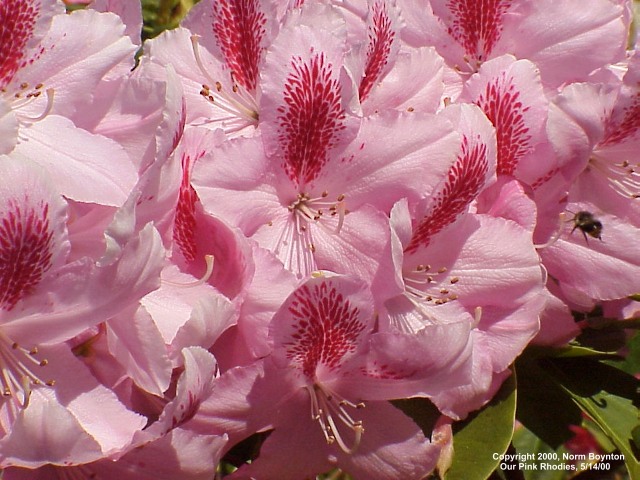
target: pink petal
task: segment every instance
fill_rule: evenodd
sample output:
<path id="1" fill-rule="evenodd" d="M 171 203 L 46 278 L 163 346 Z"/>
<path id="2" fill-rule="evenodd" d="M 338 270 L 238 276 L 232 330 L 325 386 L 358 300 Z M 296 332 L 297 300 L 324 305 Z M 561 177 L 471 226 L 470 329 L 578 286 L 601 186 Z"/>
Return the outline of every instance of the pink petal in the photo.
<path id="1" fill-rule="evenodd" d="M 165 345 L 162 337 L 151 317 L 143 308 L 132 308 L 108 320 L 107 330 L 109 349 L 111 353 L 124 368 L 130 378 L 142 389 L 154 395 L 162 396 L 169 386 L 171 378 L 171 364 L 165 349 Z"/>
<path id="2" fill-rule="evenodd" d="M 69 119 L 55 115 L 50 116 L 20 131 L 29 141 L 20 142 L 10 156 L 23 162 L 31 158 L 49 173 L 63 195 L 78 201 L 98 203 L 103 205 L 122 206 L 137 178 L 134 167 L 125 151 L 113 141 L 101 136 L 91 134 L 75 127 Z"/>
<path id="3" fill-rule="evenodd" d="M 18 140 L 18 120 L 10 105 L 2 99 L 0 99 L 0 154 L 8 154 L 13 150 Z"/>
<path id="4" fill-rule="evenodd" d="M 56 275 L 67 260 L 70 249 L 66 228 L 67 206 L 61 196 L 54 192 L 53 187 L 45 176 L 30 162 L 19 163 L 5 157 L 0 157 L 0 177 L 4 178 L 0 186 L 0 266 L 0 307 L 4 314 L 18 306 L 17 311 L 25 307 L 20 302 L 42 291 L 41 282 Z"/>
<path id="5" fill-rule="evenodd" d="M 125 33 L 135 45 L 141 45 L 141 40 L 140 36 L 142 29 L 143 21 L 142 17 L 141 4 L 137 2 L 132 2 L 125 0 L 96 0 L 91 3 L 91 7 L 97 11 L 102 12 L 111 12 L 117 14 L 125 25 Z"/>
<path id="6" fill-rule="evenodd" d="M 21 411 L 13 426 L 11 433 L 0 442 L 2 453 L 0 457 L 3 468 L 14 465 L 35 468 L 51 463 L 60 465 L 91 462 L 103 456 L 100 446 L 82 427 L 74 416 L 66 409 L 55 401 L 39 395 L 33 395 L 29 407 Z"/>
<path id="7" fill-rule="evenodd" d="M 331 157 L 338 155 L 355 136 L 359 123 L 356 118 L 348 115 L 349 103 L 354 96 L 350 83 L 340 68 L 343 62 L 345 26 L 339 15 L 332 8 L 315 6 L 291 12 L 287 22 L 266 56 L 263 74 L 263 91 L 260 108 L 265 151 L 272 163 L 280 165 L 292 183 L 303 190 L 321 175 Z"/>
<path id="8" fill-rule="evenodd" d="M 52 88 L 54 92 L 53 113 L 69 115 L 90 99 L 93 91 L 102 78 L 113 68 L 123 64 L 130 69 L 134 63 L 134 55 L 136 48 L 127 37 L 123 36 L 124 26 L 116 15 L 96 12 L 84 9 L 76 11 L 69 15 L 55 15 L 49 34 L 42 42 L 43 54 L 40 61 L 34 63 L 20 73 L 20 80 L 31 85 L 44 84 L 44 88 Z M 46 100 L 43 98 L 29 107 L 37 116 L 43 112 Z"/>
<path id="9" fill-rule="evenodd" d="M 248 2 L 236 2 L 232 0 L 218 1 L 204 0 L 192 9 L 182 25 L 202 38 L 202 43 L 219 58 L 224 67 L 232 76 L 233 80 L 250 92 L 256 91 L 259 80 L 259 71 L 266 48 L 270 43 L 276 32 L 278 15 L 276 2 L 259 0 L 252 0 Z"/>
<path id="10" fill-rule="evenodd" d="M 55 282 L 50 282 L 48 290 L 42 297 L 34 298 L 20 315 L 15 314 L 7 317 L 3 326 L 4 332 L 17 341 L 27 343 L 56 343 L 70 338 L 89 326 L 95 325 L 113 316 L 132 303 L 137 303 L 142 296 L 157 287 L 163 251 L 157 232 L 150 225 L 124 245 L 121 256 L 112 264 L 96 267 L 87 261 L 70 264 L 61 269 Z"/>
<path id="11" fill-rule="evenodd" d="M 37 60 L 42 52 L 38 51 L 38 47 L 49 28 L 54 15 L 63 12 L 63 7 L 58 2 L 50 0 L 27 1 L 23 0 L 12 0 L 4 3 L 0 15 L 0 22 L 3 26 L 3 39 L 0 68 L 0 88 L 6 87 L 11 81 L 19 70 Z"/>
<path id="12" fill-rule="evenodd" d="M 476 103 L 484 112 L 496 128 L 498 155 L 497 174 L 515 175 L 520 163 L 535 162 L 534 152 L 538 144 L 546 140 L 544 129 L 548 109 L 537 69 L 531 62 L 524 60 L 516 61 L 513 57 L 506 55 L 484 63 L 479 72 L 468 80 L 465 86 L 464 99 Z"/>
<path id="13" fill-rule="evenodd" d="M 296 370 L 311 382 L 329 380 L 337 375 L 343 365 L 360 352 L 363 341 L 371 332 L 374 320 L 373 309 L 373 300 L 365 283 L 355 277 L 324 275 L 306 281 L 290 295 L 273 317 L 270 332 L 274 342 L 274 356 L 276 364 Z"/>

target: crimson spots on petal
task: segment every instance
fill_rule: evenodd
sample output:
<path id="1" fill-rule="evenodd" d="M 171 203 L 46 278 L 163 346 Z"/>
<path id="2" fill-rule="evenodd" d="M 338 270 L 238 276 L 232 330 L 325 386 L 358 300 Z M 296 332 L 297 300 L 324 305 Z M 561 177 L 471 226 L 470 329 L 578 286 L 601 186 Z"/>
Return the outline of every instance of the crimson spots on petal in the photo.
<path id="1" fill-rule="evenodd" d="M 259 8 L 259 0 L 220 0 L 213 3 L 214 20 L 212 24 L 213 33 L 235 81 L 250 91 L 254 91 L 258 81 L 258 66 L 263 50 L 262 44 L 265 34 L 266 17 Z"/>
<path id="2" fill-rule="evenodd" d="M 194 392 L 188 392 L 188 397 L 185 403 L 181 403 L 173 414 L 171 424 L 171 430 L 176 428 L 192 419 L 198 411 L 201 403 L 199 397 L 198 399 Z"/>
<path id="3" fill-rule="evenodd" d="M 340 131 L 344 129 L 345 116 L 341 104 L 341 90 L 338 80 L 333 78 L 333 65 L 326 60 L 323 53 L 313 55 L 307 64 L 299 57 L 292 60 L 290 73 L 287 78 L 283 93 L 284 104 L 278 108 L 278 142 L 282 150 L 284 159 L 283 167 L 291 180 L 299 186 L 307 184 L 318 176 L 329 159 L 329 151 L 338 143 Z"/>
<path id="4" fill-rule="evenodd" d="M 391 366 L 385 363 L 381 363 L 374 361 L 367 366 L 360 369 L 361 373 L 365 376 L 372 378 L 390 380 L 400 380 L 409 378 L 418 372 L 414 369 L 404 371 L 394 366 Z"/>
<path id="5" fill-rule="evenodd" d="M 481 62 L 486 60 L 502 35 L 503 25 L 503 17 L 513 4 L 512 0 L 448 0 L 447 6 L 454 18 L 447 32 L 464 48 L 468 57 Z"/>
<path id="6" fill-rule="evenodd" d="M 614 145 L 622 142 L 634 136 L 640 129 L 640 93 L 636 93 L 630 104 L 624 108 L 621 121 L 617 122 L 609 121 L 605 131 L 605 138 L 600 144 L 600 146 Z"/>
<path id="7" fill-rule="evenodd" d="M 19 202 L 15 199 L 9 199 L 4 218 L 0 219 L 0 308 L 10 310 L 39 284 L 44 274 L 52 267 L 52 255 L 53 233 L 50 229 L 49 220 L 49 205 L 41 201 L 37 206 L 30 206 L 27 197 L 25 202 Z"/>
<path id="8" fill-rule="evenodd" d="M 307 377 L 313 379 L 316 367 L 321 364 L 331 369 L 337 368 L 345 356 L 356 351 L 359 343 L 359 339 L 367 324 L 360 318 L 360 310 L 356 307 L 352 306 L 350 301 L 337 291 L 333 284 L 329 280 L 315 285 L 304 285 L 294 293 L 294 298 L 289 307 L 289 313 L 293 316 L 294 330 L 291 336 L 292 340 L 286 344 L 286 355 L 293 363 L 298 365 Z"/>
<path id="9" fill-rule="evenodd" d="M 37 19 L 40 12 L 40 2 L 21 0 L 1 0 L 0 5 L 0 88 L 6 86 L 12 79 L 16 72 L 28 63 L 28 59 L 25 55 L 27 43 L 33 35 Z"/>
<path id="10" fill-rule="evenodd" d="M 200 200 L 197 194 L 190 182 L 190 175 L 192 164 L 191 157 L 183 152 L 182 160 L 183 175 L 180 188 L 174 223 L 173 237 L 175 242 L 183 255 L 188 262 L 193 262 L 196 257 L 196 243 L 195 239 L 196 219 L 196 203 Z"/>
<path id="11" fill-rule="evenodd" d="M 525 115 L 529 108 L 523 104 L 520 98 L 520 93 L 516 88 L 511 79 L 502 74 L 486 85 L 485 91 L 475 103 L 481 108 L 496 128 L 497 142 L 497 174 L 513 175 L 520 159 L 532 151 L 531 135 L 525 121 Z"/>
<path id="12" fill-rule="evenodd" d="M 463 136 L 460 153 L 456 161 L 450 169 L 444 186 L 435 193 L 429 211 L 414 229 L 413 235 L 410 242 L 405 249 L 405 253 L 413 253 L 421 246 L 428 246 L 433 236 L 455 221 L 459 215 L 463 213 L 471 201 L 473 201 L 480 192 L 484 184 L 488 168 L 487 146 L 479 140 L 475 142 L 470 142 L 467 136 Z"/>
<path id="13" fill-rule="evenodd" d="M 368 29 L 368 46 L 366 54 L 366 63 L 364 71 L 364 76 L 360 83 L 359 90 L 359 95 L 361 103 L 367 97 L 376 81 L 378 81 L 381 74 L 388 61 L 395 35 L 395 31 L 392 30 L 391 20 L 382 2 L 376 2 L 373 6 L 371 13 L 372 15 L 372 23 Z"/>

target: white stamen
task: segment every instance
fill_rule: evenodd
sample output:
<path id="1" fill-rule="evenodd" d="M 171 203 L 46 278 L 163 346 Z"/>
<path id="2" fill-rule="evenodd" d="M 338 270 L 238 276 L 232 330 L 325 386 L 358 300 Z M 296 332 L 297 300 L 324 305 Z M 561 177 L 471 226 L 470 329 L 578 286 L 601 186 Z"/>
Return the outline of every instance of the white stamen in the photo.
<path id="1" fill-rule="evenodd" d="M 213 90 L 208 84 L 203 84 L 200 93 L 205 99 L 229 115 L 210 119 L 203 122 L 203 124 L 213 123 L 222 124 L 226 133 L 236 132 L 251 125 L 256 126 L 258 118 L 258 109 L 255 98 L 240 85 L 234 84 L 230 92 L 223 87 L 222 83 L 212 78 L 205 66 L 200 53 L 198 35 L 191 35 L 191 41 L 194 58 L 207 83 L 213 86 Z"/>
<path id="2" fill-rule="evenodd" d="M 31 393 L 31 389 L 32 385 L 45 385 L 52 386 L 56 383 L 52 380 L 44 381 L 32 370 L 37 367 L 45 367 L 48 363 L 47 359 L 39 360 L 35 357 L 39 351 L 35 348 L 28 350 L 13 342 L 0 331 L 0 384 L 1 392 L 4 396 L 11 397 L 17 404 L 23 408 L 28 406 Z"/>
<path id="3" fill-rule="evenodd" d="M 600 173 L 609 180 L 610 186 L 619 193 L 630 198 L 640 198 L 640 164 L 632 164 L 628 161 L 624 161 L 620 163 L 615 163 L 595 157 L 590 158 L 590 165 L 596 169 Z"/>
<path id="4" fill-rule="evenodd" d="M 355 409 L 364 408 L 364 403 L 360 403 L 356 404 L 345 399 L 326 388 L 316 383 L 312 386 L 306 387 L 309 393 L 311 400 L 311 416 L 313 420 L 318 421 L 328 445 L 336 442 L 343 451 L 348 454 L 352 454 L 356 452 L 359 446 L 364 430 L 362 421 L 354 420 L 346 409 L 348 407 Z M 355 437 L 352 446 L 349 447 L 344 440 L 340 431 L 340 425 L 336 423 L 336 419 L 353 432 Z"/>
<path id="5" fill-rule="evenodd" d="M 169 280 L 162 279 L 162 283 L 178 287 L 193 287 L 197 286 L 202 285 L 207 282 L 210 278 L 212 274 L 214 265 L 214 256 L 209 254 L 204 256 L 205 261 L 206 265 L 206 270 L 202 277 L 192 282 L 176 282 Z"/>

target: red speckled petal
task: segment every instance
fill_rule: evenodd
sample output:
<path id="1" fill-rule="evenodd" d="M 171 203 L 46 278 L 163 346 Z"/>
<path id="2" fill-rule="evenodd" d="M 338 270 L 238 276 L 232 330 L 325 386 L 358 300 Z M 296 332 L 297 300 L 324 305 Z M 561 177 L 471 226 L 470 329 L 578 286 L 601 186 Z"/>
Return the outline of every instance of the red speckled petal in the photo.
<path id="1" fill-rule="evenodd" d="M 0 160 L 0 176 L 3 180 L 0 186 L 0 312 L 13 310 L 20 301 L 33 293 L 45 276 L 63 261 L 70 249 L 66 237 L 66 205 L 60 196 L 55 195 L 47 181 L 29 164 L 14 162 L 6 158 Z"/>
<path id="2" fill-rule="evenodd" d="M 370 333 L 374 322 L 372 299 L 365 283 L 352 277 L 332 276 L 322 276 L 309 280 L 293 292 L 276 313 L 272 322 L 272 334 L 276 345 L 274 353 L 280 365 L 288 365 L 300 371 L 308 380 L 313 381 L 324 372 L 333 377 L 346 361 L 361 351 L 363 342 Z"/>
<path id="3" fill-rule="evenodd" d="M 54 1 L 40 0 L 3 0 L 0 4 L 0 88 L 6 87 L 13 78 L 17 71 L 36 60 L 42 52 L 39 48 L 39 44 L 49 27 L 53 14 L 62 12 L 61 5 Z"/>

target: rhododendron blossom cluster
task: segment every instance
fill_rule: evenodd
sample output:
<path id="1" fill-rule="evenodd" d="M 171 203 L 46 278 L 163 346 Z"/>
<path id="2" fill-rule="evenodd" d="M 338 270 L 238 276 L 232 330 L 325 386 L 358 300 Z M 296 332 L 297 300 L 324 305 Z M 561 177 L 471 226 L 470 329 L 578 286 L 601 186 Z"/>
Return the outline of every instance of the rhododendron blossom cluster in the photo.
<path id="1" fill-rule="evenodd" d="M 561 347 L 581 332 L 571 313 L 640 293 L 640 57 L 630 39 L 631 1 L 584 0 L 305 0 L 201 0 L 177 27 L 142 43 L 140 4 L 123 0 L 100 0 L 69 14 L 57 0 L 0 0 L 0 389 L 0 462 L 4 479 L 96 478 L 213 479 L 221 460 L 244 440 L 261 436 L 260 450 L 225 479 L 307 479 L 339 468 L 356 479 L 420 479 L 444 465 L 451 445 L 451 425 L 487 404 L 512 372 L 510 366 L 529 344 Z M 391 400 L 425 398 L 438 410 L 438 423 L 428 432 Z"/>

